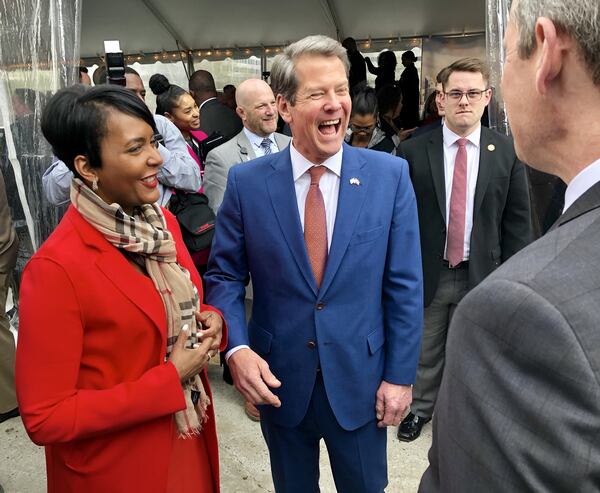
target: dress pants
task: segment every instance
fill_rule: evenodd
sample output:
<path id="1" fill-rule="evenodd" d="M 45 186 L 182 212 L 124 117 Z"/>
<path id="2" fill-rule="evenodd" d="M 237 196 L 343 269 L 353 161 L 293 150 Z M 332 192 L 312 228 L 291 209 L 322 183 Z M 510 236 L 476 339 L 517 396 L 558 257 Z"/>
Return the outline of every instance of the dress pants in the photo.
<path id="1" fill-rule="evenodd" d="M 387 484 L 387 457 L 386 453 L 387 437 L 386 428 L 377 428 L 375 419 L 358 429 L 351 431 L 344 430 L 338 423 L 329 404 L 322 377 L 319 371 L 307 413 L 299 425 L 292 428 L 279 426 L 262 417 L 260 422 L 263 434 L 269 450 L 273 480 L 276 493 L 319 493 L 319 451 L 320 438 L 324 439 L 329 456 L 337 492 L 342 493 L 382 493 Z"/>
<path id="2" fill-rule="evenodd" d="M 413 389 L 413 398 L 410 412 L 422 418 L 431 418 L 433 414 L 435 405 L 443 374 L 447 333 L 455 308 L 468 291 L 468 263 L 464 262 L 456 268 L 442 267 L 435 296 L 431 303 L 424 311 L 424 324 L 421 350 L 416 379 Z"/>
<path id="3" fill-rule="evenodd" d="M 16 262 L 16 255 L 18 247 L 18 243 L 16 240 L 6 251 L 0 254 L 3 258 L 0 264 L 6 268 L 6 272 L 0 272 L 0 414 L 5 413 L 17 407 L 17 402 L 15 392 L 14 374 L 15 356 L 15 345 L 14 338 L 10 330 L 10 324 L 5 309 L 9 284 L 12 270 Z"/>

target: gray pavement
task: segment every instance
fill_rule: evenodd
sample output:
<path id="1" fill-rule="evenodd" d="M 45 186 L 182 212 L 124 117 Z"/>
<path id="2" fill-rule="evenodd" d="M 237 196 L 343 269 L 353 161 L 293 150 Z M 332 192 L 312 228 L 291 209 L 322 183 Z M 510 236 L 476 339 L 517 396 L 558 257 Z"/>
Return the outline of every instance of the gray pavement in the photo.
<path id="1" fill-rule="evenodd" d="M 242 399 L 235 389 L 222 381 L 220 368 L 215 363 L 208 369 L 214 395 L 220 444 L 221 482 L 223 493 L 235 493 L 274 492 L 270 474 L 268 453 L 260 432 L 259 424 L 251 421 L 244 414 Z M 29 439 L 19 417 L 0 424 L 0 482 L 6 493 L 45 493 L 45 465 L 43 448 L 35 446 Z M 422 436 L 414 442 L 408 444 L 399 442 L 395 435 L 396 429 L 388 429 L 388 451 L 389 485 L 386 493 L 416 493 L 420 478 L 427 465 L 427 452 L 431 443 L 431 423 L 424 427 Z M 325 447 L 322 445 L 320 486 L 323 493 L 334 493 L 335 489 Z"/>

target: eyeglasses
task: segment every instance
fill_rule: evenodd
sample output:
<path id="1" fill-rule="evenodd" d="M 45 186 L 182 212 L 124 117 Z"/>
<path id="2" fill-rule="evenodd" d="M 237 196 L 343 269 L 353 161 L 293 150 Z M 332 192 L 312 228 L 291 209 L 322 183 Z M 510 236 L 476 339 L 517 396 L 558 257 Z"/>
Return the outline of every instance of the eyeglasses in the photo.
<path id="1" fill-rule="evenodd" d="M 370 126 L 360 126 L 356 125 L 351 122 L 350 123 L 350 129 L 354 132 L 363 132 L 368 133 L 372 131 L 373 131 L 376 126 L 376 123 Z"/>
<path id="2" fill-rule="evenodd" d="M 444 94 L 451 100 L 456 102 L 460 102 L 465 95 L 467 98 L 468 102 L 476 102 L 481 100 L 484 93 L 485 93 L 490 89 L 488 88 L 482 90 L 471 90 L 464 92 L 456 90 L 451 91 Z"/>

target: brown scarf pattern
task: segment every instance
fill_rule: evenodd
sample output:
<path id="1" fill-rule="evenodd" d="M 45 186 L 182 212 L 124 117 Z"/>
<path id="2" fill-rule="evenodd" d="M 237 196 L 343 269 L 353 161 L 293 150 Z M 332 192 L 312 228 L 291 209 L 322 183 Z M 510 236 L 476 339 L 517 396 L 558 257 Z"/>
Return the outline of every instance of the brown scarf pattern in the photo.
<path id="1" fill-rule="evenodd" d="M 194 313 L 200 308 L 198 291 L 192 282 L 188 271 L 177 263 L 175 242 L 167 228 L 165 218 L 159 206 L 155 204 L 145 204 L 136 208 L 132 216 L 126 214 L 118 203 L 107 204 L 79 179 L 73 178 L 71 186 L 71 202 L 81 215 L 93 226 L 114 246 L 125 251 L 127 255 L 144 267 L 159 293 L 164 304 L 167 318 L 166 361 L 183 326 L 188 325 L 190 332 L 186 346 L 189 347 L 198 342 L 198 328 Z M 182 385 L 187 409 L 175 413 L 175 420 L 181 437 L 189 437 L 199 433 L 203 424 L 207 419 L 207 409 L 210 402 L 198 373 Z"/>

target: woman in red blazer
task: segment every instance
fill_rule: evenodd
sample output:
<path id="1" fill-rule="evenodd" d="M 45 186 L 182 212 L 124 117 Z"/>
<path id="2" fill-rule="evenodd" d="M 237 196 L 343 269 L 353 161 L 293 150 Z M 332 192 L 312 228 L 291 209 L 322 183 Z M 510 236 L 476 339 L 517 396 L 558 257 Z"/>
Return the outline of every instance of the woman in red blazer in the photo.
<path id="1" fill-rule="evenodd" d="M 22 278 L 16 385 L 23 422 L 34 443 L 45 445 L 49 493 L 112 493 L 138 491 L 146 493 L 219 492 L 218 454 L 215 421 L 205 367 L 217 349 L 225 347 L 220 313 L 202 303 L 202 287 L 173 215 L 153 204 L 158 198 L 156 174 L 162 162 L 154 143 L 155 123 L 146 106 L 129 90 L 112 86 L 101 86 L 85 91 L 78 86 L 57 92 L 46 108 L 41 126 L 56 155 L 74 171 L 70 206 L 61 223 L 27 265 Z"/>

